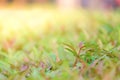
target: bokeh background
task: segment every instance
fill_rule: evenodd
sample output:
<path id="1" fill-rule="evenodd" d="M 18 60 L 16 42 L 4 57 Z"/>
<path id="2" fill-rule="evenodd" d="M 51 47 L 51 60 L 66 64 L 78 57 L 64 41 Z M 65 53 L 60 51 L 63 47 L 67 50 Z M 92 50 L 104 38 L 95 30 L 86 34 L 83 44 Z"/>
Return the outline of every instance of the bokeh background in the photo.
<path id="1" fill-rule="evenodd" d="M 120 32 L 120 0 L 0 0 L 0 80 L 119 80 L 120 78 Z"/>
<path id="2" fill-rule="evenodd" d="M 92 9 L 98 8 L 96 9 L 100 8 L 104 9 L 102 8 L 107 9 L 114 9 L 119 7 L 120 5 L 120 1 L 118 0 L 94 0 L 96 1 L 92 0 L 91 1 L 87 0 L 1 0 L 0 2 L 1 6 L 12 5 L 10 4 L 17 6 L 24 6 L 30 4 L 37 4 L 41 5 L 46 4 L 51 4 L 58 5 L 55 7 L 59 6 L 62 7 L 66 8 L 64 7 L 69 7 L 69 8 L 71 7 L 74 8 L 72 7 L 76 8 L 80 7 L 85 8 L 94 8 Z"/>

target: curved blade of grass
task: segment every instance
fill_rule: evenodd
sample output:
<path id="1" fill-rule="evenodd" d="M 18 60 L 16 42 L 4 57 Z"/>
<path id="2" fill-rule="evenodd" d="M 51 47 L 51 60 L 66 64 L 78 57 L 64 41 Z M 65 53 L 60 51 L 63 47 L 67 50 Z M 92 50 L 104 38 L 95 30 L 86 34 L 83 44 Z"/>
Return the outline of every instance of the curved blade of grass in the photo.
<path id="1" fill-rule="evenodd" d="M 77 53 L 75 49 L 72 45 L 64 43 L 64 45 L 67 47 L 65 49 L 72 53 L 73 53 L 74 56 L 77 56 Z"/>
<path id="2" fill-rule="evenodd" d="M 77 56 L 77 53 L 72 50 L 68 48 L 65 48 L 66 50 L 72 53 L 73 53 L 74 56 Z"/>

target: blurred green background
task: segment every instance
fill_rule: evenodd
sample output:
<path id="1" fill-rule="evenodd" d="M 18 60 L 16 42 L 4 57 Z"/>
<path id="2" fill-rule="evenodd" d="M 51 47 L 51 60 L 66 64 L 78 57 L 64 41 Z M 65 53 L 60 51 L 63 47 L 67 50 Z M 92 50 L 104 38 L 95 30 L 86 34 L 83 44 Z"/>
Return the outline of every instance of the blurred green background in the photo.
<path id="1" fill-rule="evenodd" d="M 0 0 L 0 80 L 119 80 L 120 78 L 120 21 L 120 13 L 119 15 L 120 0 Z"/>

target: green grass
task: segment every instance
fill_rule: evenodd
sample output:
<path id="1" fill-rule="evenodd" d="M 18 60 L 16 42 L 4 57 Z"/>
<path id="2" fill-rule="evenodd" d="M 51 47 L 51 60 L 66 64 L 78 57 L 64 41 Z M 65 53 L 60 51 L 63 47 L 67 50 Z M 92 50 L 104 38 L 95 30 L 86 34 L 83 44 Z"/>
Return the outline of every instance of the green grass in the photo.
<path id="1" fill-rule="evenodd" d="M 24 18 L 19 18 L 19 14 L 18 13 L 14 14 L 11 14 L 11 15 L 16 15 L 16 18 L 12 16 L 14 22 L 15 21 L 21 22 L 19 24 L 23 27 L 18 27 L 18 30 L 13 27 L 10 27 L 14 25 L 16 26 L 20 26 L 16 24 L 14 24 L 8 25 L 6 21 L 6 27 L 4 27 L 3 23 L 6 19 L 10 23 L 9 21 L 11 20 L 10 16 L 6 13 L 7 16 L 4 20 L 4 16 L 1 20 L 0 26 L 1 30 L 0 35 L 1 36 L 0 43 L 0 80 L 119 80 L 120 78 L 120 36 L 120 24 L 119 22 L 120 16 L 118 12 L 103 13 L 97 12 L 90 12 L 84 11 L 80 10 L 82 11 L 76 12 L 76 11 L 72 13 L 60 13 L 56 11 L 56 13 L 53 11 L 48 11 L 51 12 L 47 14 L 50 16 L 45 17 L 40 16 L 37 11 L 34 11 L 29 14 L 30 10 L 29 12 L 23 12 L 22 17 Z M 45 19 L 43 23 L 46 23 L 43 25 L 39 24 L 37 25 L 33 28 L 31 28 L 30 20 L 35 21 L 33 20 L 38 21 L 43 19 Z M 45 26 L 45 29 L 40 28 Z M 2 15 L 6 16 L 3 14 L 1 14 L 1 18 L 2 17 Z M 36 14 L 36 17 L 32 17 L 30 16 L 35 16 Z M 32 23 L 36 25 L 36 22 Z M 43 18 L 41 19 L 39 18 L 41 17 Z M 37 16 L 39 19 L 37 17 L 37 20 L 36 19 Z"/>

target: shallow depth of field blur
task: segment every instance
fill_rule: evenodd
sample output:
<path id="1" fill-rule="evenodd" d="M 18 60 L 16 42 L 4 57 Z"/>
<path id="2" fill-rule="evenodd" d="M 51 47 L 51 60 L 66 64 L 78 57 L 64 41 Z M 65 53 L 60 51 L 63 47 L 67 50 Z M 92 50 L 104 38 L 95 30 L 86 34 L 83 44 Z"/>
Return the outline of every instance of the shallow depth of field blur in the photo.
<path id="1" fill-rule="evenodd" d="M 120 0 L 62 0 L 6 0 L 0 0 L 0 80 L 119 80 L 120 78 L 120 13 L 119 9 L 120 7 Z"/>

